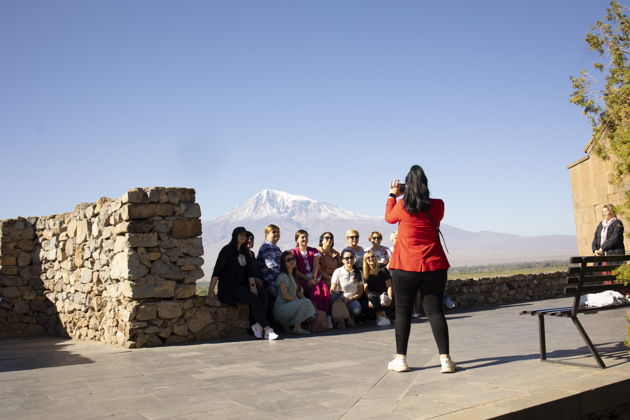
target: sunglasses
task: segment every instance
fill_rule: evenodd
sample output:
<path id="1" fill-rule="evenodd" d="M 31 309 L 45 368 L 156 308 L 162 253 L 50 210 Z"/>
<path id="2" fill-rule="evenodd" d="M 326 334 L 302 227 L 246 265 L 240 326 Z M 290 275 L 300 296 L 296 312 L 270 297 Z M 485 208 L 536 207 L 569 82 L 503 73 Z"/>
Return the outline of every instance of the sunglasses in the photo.
<path id="1" fill-rule="evenodd" d="M 348 257 L 345 257 L 341 259 L 343 260 L 353 260 L 356 258 L 352 256 Z"/>
<path id="2" fill-rule="evenodd" d="M 371 240 L 382 240 L 382 237 L 375 236 L 371 238 L 373 239 Z"/>
<path id="3" fill-rule="evenodd" d="M 325 236 L 321 239 L 327 240 L 331 240 L 333 238 L 329 236 Z"/>
<path id="4" fill-rule="evenodd" d="M 295 257 L 288 257 L 290 258 L 286 258 L 285 261 L 286 262 L 292 262 L 296 261 Z"/>
<path id="5" fill-rule="evenodd" d="M 355 236 L 348 236 L 348 239 L 357 239 L 360 237 L 357 235 Z"/>

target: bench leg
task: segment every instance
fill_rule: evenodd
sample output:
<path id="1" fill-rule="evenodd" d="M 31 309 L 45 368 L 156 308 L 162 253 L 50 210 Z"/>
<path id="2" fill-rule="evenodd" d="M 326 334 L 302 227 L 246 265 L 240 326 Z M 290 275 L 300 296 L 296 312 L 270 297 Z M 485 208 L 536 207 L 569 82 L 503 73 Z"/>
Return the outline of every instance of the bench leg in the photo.
<path id="1" fill-rule="evenodd" d="M 606 368 L 604 363 L 596 349 L 587 334 L 580 322 L 575 315 L 571 317 L 571 318 L 581 335 L 588 347 L 593 356 L 596 360 L 600 368 Z"/>
<path id="2" fill-rule="evenodd" d="M 543 314 L 538 314 L 539 322 L 539 331 L 540 353 L 540 359 L 545 361 L 546 357 L 546 344 L 545 331 L 544 318 Z"/>

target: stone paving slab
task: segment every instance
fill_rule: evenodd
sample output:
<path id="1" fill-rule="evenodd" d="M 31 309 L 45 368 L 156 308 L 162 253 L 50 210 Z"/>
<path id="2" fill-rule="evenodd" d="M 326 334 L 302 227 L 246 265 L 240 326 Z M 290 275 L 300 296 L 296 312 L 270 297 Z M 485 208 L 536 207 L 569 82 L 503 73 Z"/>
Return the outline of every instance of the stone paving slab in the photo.
<path id="1" fill-rule="evenodd" d="M 545 417 L 568 418 L 607 404 L 615 404 L 630 398 L 630 359 L 623 343 L 626 333 L 625 308 L 582 317 L 582 322 L 610 368 L 599 369 L 570 320 L 552 318 L 547 321 L 548 361 L 539 361 L 537 320 L 529 316 L 518 316 L 518 311 L 527 307 L 552 307 L 567 304 L 567 299 L 550 300 L 471 311 L 456 311 L 448 314 L 452 356 L 461 368 L 453 375 L 440 374 L 437 350 L 428 323 L 423 321 L 413 323 L 408 357 L 412 371 L 407 373 L 387 372 L 386 365 L 394 351 L 394 328 L 363 327 L 304 337 L 287 337 L 272 343 L 251 339 L 132 350 L 101 344 L 44 337 L 0 340 L 0 418 L 5 419 L 164 419 L 197 419 L 214 418 L 237 419 L 293 419 L 297 418 L 336 419 L 396 418 L 405 419 L 442 418 L 446 419 L 505 418 L 535 418 L 542 412 Z"/>

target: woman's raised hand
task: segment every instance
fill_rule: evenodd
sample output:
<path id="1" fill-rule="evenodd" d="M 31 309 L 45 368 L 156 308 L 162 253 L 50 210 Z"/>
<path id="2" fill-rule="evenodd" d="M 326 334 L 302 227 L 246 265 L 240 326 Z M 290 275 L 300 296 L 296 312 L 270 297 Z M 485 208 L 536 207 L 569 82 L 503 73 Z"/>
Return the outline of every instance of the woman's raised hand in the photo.
<path id="1" fill-rule="evenodd" d="M 390 187 L 389 185 L 390 190 L 390 194 L 393 194 L 397 196 L 397 197 L 403 195 L 399 190 L 400 180 L 396 179 L 394 179 L 394 180 L 390 182 Z"/>

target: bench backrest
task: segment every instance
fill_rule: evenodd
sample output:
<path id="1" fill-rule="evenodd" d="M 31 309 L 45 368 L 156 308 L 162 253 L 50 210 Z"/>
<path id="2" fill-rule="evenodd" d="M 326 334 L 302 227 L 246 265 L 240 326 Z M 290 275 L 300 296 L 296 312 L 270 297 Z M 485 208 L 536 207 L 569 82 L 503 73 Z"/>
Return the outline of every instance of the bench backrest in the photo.
<path id="1" fill-rule="evenodd" d="M 625 286 L 621 283 L 610 283 L 616 281 L 616 276 L 611 272 L 630 260 L 630 255 L 615 255 L 613 256 L 599 256 L 571 257 L 568 271 L 567 282 L 565 293 L 575 295 L 573 306 L 573 314 L 577 313 L 580 297 L 585 294 L 600 292 L 606 290 L 622 290 Z"/>

